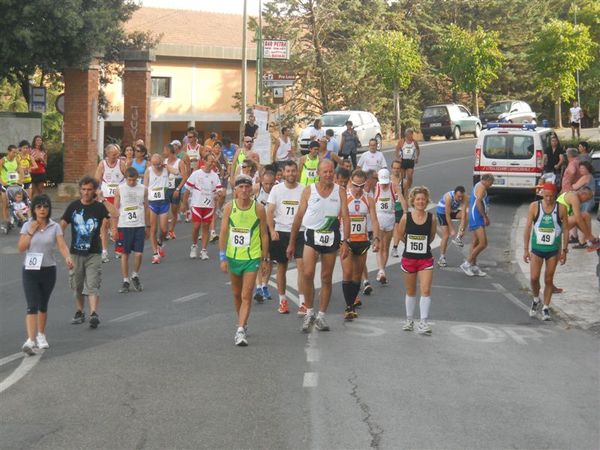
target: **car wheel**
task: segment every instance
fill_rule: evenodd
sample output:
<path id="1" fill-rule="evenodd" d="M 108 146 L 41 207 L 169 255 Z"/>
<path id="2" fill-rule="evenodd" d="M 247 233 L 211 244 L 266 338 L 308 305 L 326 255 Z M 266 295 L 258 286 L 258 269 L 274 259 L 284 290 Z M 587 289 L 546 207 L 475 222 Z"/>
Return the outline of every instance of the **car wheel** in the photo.
<path id="1" fill-rule="evenodd" d="M 459 140 L 461 136 L 461 131 L 459 126 L 455 126 L 452 135 L 452 139 L 455 140 Z"/>
<path id="2" fill-rule="evenodd" d="M 423 135 L 423 137 L 425 141 L 429 141 L 431 140 L 431 136 L 429 135 Z"/>
<path id="3" fill-rule="evenodd" d="M 380 151 L 381 151 L 382 145 L 382 139 L 381 135 L 377 134 L 375 137 L 375 139 L 377 142 L 377 150 Z"/>
<path id="4" fill-rule="evenodd" d="M 478 124 L 477 123 L 475 128 L 474 135 L 477 139 L 479 137 L 481 130 L 481 126 Z"/>

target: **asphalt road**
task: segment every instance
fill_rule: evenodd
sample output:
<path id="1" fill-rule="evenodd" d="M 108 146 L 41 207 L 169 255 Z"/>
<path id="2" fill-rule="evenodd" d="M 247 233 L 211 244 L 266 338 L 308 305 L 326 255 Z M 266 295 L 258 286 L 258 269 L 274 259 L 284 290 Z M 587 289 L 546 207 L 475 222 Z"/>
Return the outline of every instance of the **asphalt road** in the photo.
<path id="1" fill-rule="evenodd" d="M 391 258 L 388 287 L 376 287 L 356 322 L 345 324 L 342 319 L 343 301 L 340 282 L 335 284 L 329 317 L 331 333 L 300 334 L 300 317 L 277 315 L 275 301 L 254 305 L 249 325 L 249 348 L 234 347 L 235 320 L 227 277 L 219 271 L 217 246 L 209 247 L 210 261 L 189 260 L 190 225 L 178 226 L 178 240 L 167 243 L 167 256 L 159 266 L 152 266 L 147 250 L 141 274 L 144 293 L 117 294 L 120 279 L 117 261 L 104 265 L 99 329 L 70 325 L 74 307 L 63 266 L 51 302 L 47 336 L 52 347 L 39 356 L 23 358 L 17 353 L 25 337 L 23 327 L 24 303 L 20 281 L 21 256 L 15 254 L 16 233 L 0 239 L 0 448 L 62 449 L 221 448 L 411 448 L 571 448 L 599 448 L 600 403 L 599 399 L 598 340 L 592 334 L 527 317 L 529 299 L 513 273 L 509 242 L 516 209 L 527 198 L 492 198 L 490 247 L 480 258 L 480 264 L 488 273 L 487 278 L 468 278 L 457 268 L 463 257 L 460 250 L 450 245 L 447 256 L 450 267 L 435 270 L 431 314 L 433 334 L 430 338 L 402 331 L 404 292 L 397 258 Z M 436 203 L 442 193 L 461 183 L 470 187 L 474 139 L 434 142 L 424 145 L 415 183 L 430 186 Z M 288 282 L 293 291 L 296 271 L 292 269 Z"/>

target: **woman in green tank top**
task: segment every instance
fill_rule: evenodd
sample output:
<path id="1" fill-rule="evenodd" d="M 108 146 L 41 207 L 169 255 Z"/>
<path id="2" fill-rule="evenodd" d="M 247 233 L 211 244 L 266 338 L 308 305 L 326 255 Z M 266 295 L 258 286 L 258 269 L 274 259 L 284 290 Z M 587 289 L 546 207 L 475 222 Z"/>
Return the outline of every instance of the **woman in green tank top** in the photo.
<path id="1" fill-rule="evenodd" d="M 318 152 L 319 154 L 319 142 L 314 141 L 309 144 L 309 153 L 301 158 L 299 162 L 299 167 L 301 172 L 300 177 L 300 184 L 307 186 L 314 184 L 319 181 L 317 174 L 319 159 Z"/>
<path id="2" fill-rule="evenodd" d="M 239 325 L 234 338 L 235 345 L 244 346 L 248 345 L 246 333 L 246 329 L 252 302 L 252 295 L 259 268 L 265 276 L 268 266 L 268 248 L 269 242 L 266 223 L 266 215 L 264 207 L 251 198 L 253 185 L 251 177 L 245 175 L 239 175 L 236 179 L 234 188 L 235 192 L 234 199 L 224 207 L 219 243 L 220 247 L 220 265 L 222 272 L 230 274 L 231 283 L 236 311 Z"/>

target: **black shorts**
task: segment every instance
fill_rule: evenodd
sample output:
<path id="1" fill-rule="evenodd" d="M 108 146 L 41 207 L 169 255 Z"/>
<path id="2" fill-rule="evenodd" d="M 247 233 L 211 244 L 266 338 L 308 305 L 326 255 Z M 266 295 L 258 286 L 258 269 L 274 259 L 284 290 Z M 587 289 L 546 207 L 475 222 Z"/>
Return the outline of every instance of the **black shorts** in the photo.
<path id="1" fill-rule="evenodd" d="M 446 215 L 444 214 L 437 213 L 438 225 L 441 226 L 448 226 L 447 220 L 446 219 Z M 451 219 L 457 219 L 458 214 L 460 210 L 456 211 L 451 212 Z"/>
<path id="2" fill-rule="evenodd" d="M 544 252 L 532 249 L 531 253 L 545 260 L 558 256 L 560 250 L 556 250 L 548 252 Z"/>
<path id="3" fill-rule="evenodd" d="M 320 245 L 317 243 L 315 243 L 315 230 L 307 229 L 304 235 L 305 242 L 305 246 L 309 246 L 319 253 L 322 254 L 334 253 L 338 251 L 340 246 L 341 237 L 339 228 L 335 227 L 333 231 L 333 241 L 331 245 Z"/>
<path id="4" fill-rule="evenodd" d="M 402 159 L 401 162 L 401 169 L 414 169 L 415 165 L 415 163 L 414 159 Z"/>
<path id="5" fill-rule="evenodd" d="M 288 259 L 286 253 L 290 240 L 290 233 L 279 231 L 279 240 L 276 241 L 270 240 L 269 247 L 270 258 L 279 263 L 288 263 Z M 303 254 L 304 242 L 304 237 L 303 233 L 299 232 L 296 238 L 294 257 L 297 259 L 301 259 Z"/>
<path id="6" fill-rule="evenodd" d="M 47 176 L 45 172 L 43 173 L 31 173 L 32 183 L 41 183 L 46 182 L 47 178 Z"/>
<path id="7" fill-rule="evenodd" d="M 396 210 L 395 213 L 395 223 L 398 224 L 400 222 L 403 215 L 403 210 Z"/>
<path id="8" fill-rule="evenodd" d="M 349 247 L 353 255 L 354 255 L 358 256 L 363 255 L 367 252 L 371 245 L 372 244 L 368 241 L 363 241 L 365 242 L 349 242 Z"/>
<path id="9" fill-rule="evenodd" d="M 143 253 L 145 237 L 145 226 L 140 227 L 124 227 L 118 228 L 119 236 L 119 242 L 117 242 L 117 247 L 122 250 L 122 253 L 129 254 L 132 252 L 139 253 Z"/>
<path id="10" fill-rule="evenodd" d="M 576 128 L 580 128 L 580 123 L 575 122 L 571 122 L 570 125 L 572 127 Z"/>

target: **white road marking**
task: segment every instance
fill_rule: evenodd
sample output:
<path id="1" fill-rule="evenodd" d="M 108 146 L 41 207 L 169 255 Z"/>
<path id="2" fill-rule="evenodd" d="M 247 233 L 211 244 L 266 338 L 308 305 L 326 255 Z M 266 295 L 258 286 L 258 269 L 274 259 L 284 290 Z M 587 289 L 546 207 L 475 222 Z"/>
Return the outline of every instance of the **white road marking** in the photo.
<path id="1" fill-rule="evenodd" d="M 33 356 L 28 356 L 23 358 L 20 365 L 5 379 L 0 383 L 0 393 L 4 392 L 7 389 L 13 385 L 25 376 L 39 361 L 43 355 L 43 351 L 41 351 Z"/>
<path id="2" fill-rule="evenodd" d="M 185 296 L 178 298 L 172 300 L 173 303 L 182 303 L 197 299 L 207 295 L 207 293 L 203 292 L 199 292 L 201 293 L 196 293 Z"/>
<path id="3" fill-rule="evenodd" d="M 498 291 L 493 289 L 477 288 L 461 287 L 457 286 L 437 285 L 432 285 L 433 288 L 440 289 L 461 290 L 476 292 L 478 292 L 497 293 Z"/>
<path id="4" fill-rule="evenodd" d="M 306 372 L 304 373 L 303 386 L 305 388 L 313 388 L 318 386 L 318 373 L 316 372 Z"/>
<path id="5" fill-rule="evenodd" d="M 523 310 L 527 312 L 529 312 L 529 308 L 520 300 L 500 284 L 498 283 L 491 283 L 498 292 L 499 292 L 506 298 L 518 307 Z"/>
<path id="6" fill-rule="evenodd" d="M 320 350 L 319 350 L 315 348 L 307 348 L 306 351 L 306 358 L 307 362 L 311 363 L 320 361 Z"/>
<path id="7" fill-rule="evenodd" d="M 26 353 L 21 352 L 17 352 L 19 353 L 16 353 L 0 359 L 0 367 L 11 362 L 19 359 L 24 357 Z"/>
<path id="8" fill-rule="evenodd" d="M 285 295 L 287 300 L 291 300 L 296 306 L 300 306 L 299 298 L 294 294 L 286 290 L 286 294 Z M 277 300 L 279 297 L 279 295 L 276 282 L 276 275 L 273 275 L 269 280 L 269 284 L 275 291 Z"/>
<path id="9" fill-rule="evenodd" d="M 111 320 L 108 322 L 122 322 L 136 318 L 144 315 L 148 313 L 147 311 L 137 311 L 129 314 L 124 315 Z"/>

